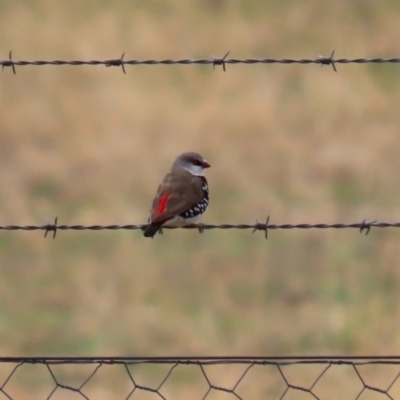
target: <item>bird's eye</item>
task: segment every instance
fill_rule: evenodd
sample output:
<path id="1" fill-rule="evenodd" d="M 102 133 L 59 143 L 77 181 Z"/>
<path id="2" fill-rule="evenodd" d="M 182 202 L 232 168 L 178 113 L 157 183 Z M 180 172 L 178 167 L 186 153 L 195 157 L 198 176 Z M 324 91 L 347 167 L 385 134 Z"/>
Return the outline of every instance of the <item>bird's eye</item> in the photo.
<path id="1" fill-rule="evenodd" d="M 202 162 L 197 160 L 193 160 L 192 163 L 197 166 L 202 166 Z"/>

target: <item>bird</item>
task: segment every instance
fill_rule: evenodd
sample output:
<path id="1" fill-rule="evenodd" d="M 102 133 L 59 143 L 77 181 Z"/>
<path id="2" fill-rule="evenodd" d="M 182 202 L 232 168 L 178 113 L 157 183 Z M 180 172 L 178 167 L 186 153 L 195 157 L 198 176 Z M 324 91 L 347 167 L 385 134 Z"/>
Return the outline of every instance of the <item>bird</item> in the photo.
<path id="1" fill-rule="evenodd" d="M 159 186 L 151 207 L 148 223 L 144 228 L 144 237 L 152 237 L 164 226 L 183 226 L 191 224 L 197 221 L 206 210 L 209 203 L 209 190 L 208 183 L 205 177 L 205 170 L 211 166 L 206 159 L 198 153 L 194 152 L 184 152 L 175 159 L 169 172 L 164 178 L 162 182 Z"/>

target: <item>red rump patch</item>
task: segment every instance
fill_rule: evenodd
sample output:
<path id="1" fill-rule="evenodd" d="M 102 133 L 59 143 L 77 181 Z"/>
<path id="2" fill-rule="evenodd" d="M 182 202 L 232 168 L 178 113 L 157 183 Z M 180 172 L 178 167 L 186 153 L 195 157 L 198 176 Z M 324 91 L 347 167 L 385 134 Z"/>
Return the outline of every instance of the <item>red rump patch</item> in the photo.
<path id="1" fill-rule="evenodd" d="M 169 195 L 167 194 L 163 194 L 160 199 L 158 204 L 157 211 L 157 216 L 161 215 L 164 211 L 166 207 L 169 197 Z"/>

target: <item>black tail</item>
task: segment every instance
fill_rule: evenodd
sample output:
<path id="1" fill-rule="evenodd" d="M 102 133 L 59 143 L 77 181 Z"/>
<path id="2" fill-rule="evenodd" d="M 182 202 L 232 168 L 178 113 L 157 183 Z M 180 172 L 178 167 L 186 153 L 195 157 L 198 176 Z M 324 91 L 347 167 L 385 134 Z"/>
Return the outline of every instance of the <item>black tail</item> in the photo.
<path id="1" fill-rule="evenodd" d="M 144 229 L 144 233 L 143 233 L 145 237 L 152 237 L 159 231 L 162 226 L 162 223 L 151 223 L 147 225 L 148 226 Z"/>

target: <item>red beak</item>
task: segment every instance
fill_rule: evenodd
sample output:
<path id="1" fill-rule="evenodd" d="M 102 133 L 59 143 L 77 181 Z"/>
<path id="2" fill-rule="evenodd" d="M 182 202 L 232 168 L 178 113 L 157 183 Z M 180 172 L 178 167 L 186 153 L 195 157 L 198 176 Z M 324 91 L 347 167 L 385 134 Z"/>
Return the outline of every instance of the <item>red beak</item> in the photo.
<path id="1" fill-rule="evenodd" d="M 202 165 L 204 168 L 208 168 L 212 166 L 205 160 L 203 160 Z"/>

